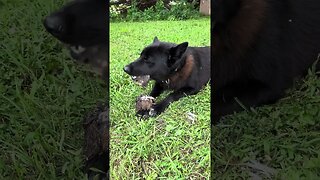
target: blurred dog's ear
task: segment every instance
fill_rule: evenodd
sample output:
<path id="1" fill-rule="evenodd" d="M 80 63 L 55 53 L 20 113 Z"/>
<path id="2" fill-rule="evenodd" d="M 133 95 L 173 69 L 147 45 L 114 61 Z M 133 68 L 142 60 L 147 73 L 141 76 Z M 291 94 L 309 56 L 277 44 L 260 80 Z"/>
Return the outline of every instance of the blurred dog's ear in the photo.
<path id="1" fill-rule="evenodd" d="M 158 43 L 159 41 L 157 37 L 158 36 L 155 36 L 153 42 L 154 43 Z"/>

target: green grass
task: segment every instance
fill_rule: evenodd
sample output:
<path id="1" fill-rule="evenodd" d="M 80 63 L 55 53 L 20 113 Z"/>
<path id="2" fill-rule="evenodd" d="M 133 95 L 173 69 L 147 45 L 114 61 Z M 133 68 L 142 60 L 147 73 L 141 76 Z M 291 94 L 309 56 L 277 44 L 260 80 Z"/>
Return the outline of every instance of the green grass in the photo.
<path id="1" fill-rule="evenodd" d="M 253 173 L 265 179 L 320 179 L 320 80 L 311 69 L 307 78 L 288 93 L 288 97 L 281 99 L 278 103 L 254 109 L 247 112 L 242 112 L 225 118 L 224 121 L 213 129 L 213 170 L 214 178 L 229 179 L 249 179 Z M 251 161 L 256 161 L 264 166 L 261 171 L 257 165 L 250 168 Z M 272 168 L 275 173 L 268 173 L 268 168 Z"/>
<path id="2" fill-rule="evenodd" d="M 135 116 L 135 100 L 138 95 L 149 93 L 153 83 L 149 84 L 148 89 L 143 89 L 132 82 L 130 77 L 123 72 L 123 67 L 137 58 L 144 47 L 152 42 L 154 37 L 156 36 L 163 41 L 179 43 L 188 41 L 191 46 L 202 46 L 210 44 L 210 20 L 206 18 L 198 20 L 178 21 L 161 21 L 133 23 L 110 23 L 110 88 L 110 113 L 111 127 L 110 131 L 111 141 L 110 143 L 111 147 L 111 179 L 122 179 L 122 177 L 128 177 L 128 179 L 191 179 L 209 179 L 210 169 L 210 92 L 209 86 L 197 95 L 184 98 L 176 102 L 172 103 L 166 111 L 158 117 L 141 120 Z M 195 123 L 190 123 L 186 116 L 189 111 L 197 116 Z"/>
<path id="3" fill-rule="evenodd" d="M 43 18 L 51 12 L 65 3 L 61 0 L 57 1 L 49 0 L 1 0 L 0 7 L 0 50 L 0 154 L 0 179 L 71 179 L 75 177 L 79 179 L 85 178 L 82 172 L 83 158 L 81 151 L 83 140 L 82 118 L 84 114 L 94 107 L 97 101 L 103 101 L 106 96 L 106 88 L 101 80 L 91 74 L 83 67 L 75 66 L 67 52 L 59 42 L 45 32 L 42 22 Z"/>
<path id="4" fill-rule="evenodd" d="M 67 52 L 59 42 L 46 33 L 41 23 L 45 16 L 62 5 L 65 1 L 41 0 L 0 0 L 0 75 L 0 179 L 70 179 L 74 178 L 83 179 L 84 175 L 81 170 L 83 163 L 81 152 L 83 141 L 82 119 L 84 114 L 94 107 L 97 101 L 104 101 L 106 96 L 106 88 L 101 80 L 89 73 L 85 67 L 75 66 Z M 136 23 L 111 23 L 110 43 L 111 47 L 111 74 L 110 78 L 111 108 L 111 178 L 118 179 L 125 177 L 132 179 L 192 179 L 208 179 L 210 174 L 209 163 L 210 121 L 209 86 L 197 95 L 184 98 L 174 103 L 159 117 L 140 120 L 134 116 L 134 103 L 136 96 L 150 92 L 151 85 L 145 90 L 134 84 L 122 70 L 123 66 L 137 58 L 143 47 L 151 43 L 155 35 L 161 40 L 177 43 L 187 41 L 194 46 L 208 45 L 210 41 L 209 19 L 183 21 Z M 213 129 L 213 179 L 248 179 L 254 173 L 265 178 L 269 178 L 262 173 L 272 167 L 277 173 L 272 179 L 320 179 L 320 80 L 311 71 L 303 83 L 288 93 L 289 95 L 275 104 L 254 109 L 226 117 L 224 121 Z M 197 115 L 196 123 L 190 123 L 185 116 L 189 111 Z M 262 171 L 256 170 L 259 166 L 251 163 L 255 161 L 263 164 Z"/>

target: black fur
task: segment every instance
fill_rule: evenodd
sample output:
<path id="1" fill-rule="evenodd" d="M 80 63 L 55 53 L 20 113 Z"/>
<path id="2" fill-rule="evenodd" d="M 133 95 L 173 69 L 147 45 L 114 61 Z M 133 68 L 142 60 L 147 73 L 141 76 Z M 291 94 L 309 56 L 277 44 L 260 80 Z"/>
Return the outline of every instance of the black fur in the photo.
<path id="1" fill-rule="evenodd" d="M 177 45 L 172 43 L 162 42 L 155 38 L 152 44 L 144 48 L 139 58 L 125 67 L 124 70 L 130 75 L 136 76 L 149 75 L 151 79 L 155 80 L 155 84 L 149 96 L 157 97 L 165 90 L 170 90 L 174 91 L 164 99 L 153 106 L 153 110 L 145 112 L 137 112 L 141 115 L 157 115 L 163 112 L 169 105 L 171 103 L 187 95 L 192 95 L 198 93 L 206 84 L 210 78 L 210 47 L 189 47 L 187 42 L 182 43 Z"/>
<path id="2" fill-rule="evenodd" d="M 213 114 L 214 120 L 218 120 L 223 116 L 238 111 L 243 110 L 234 98 L 236 98 L 247 107 L 254 107 L 275 102 L 285 94 L 285 90 L 291 87 L 295 79 L 303 76 L 315 61 L 320 51 L 320 1 L 315 0 L 218 0 L 214 2 L 212 10 L 214 25 L 212 32 L 213 54 L 212 70 L 213 92 L 212 96 L 213 100 Z"/>
<path id="3" fill-rule="evenodd" d="M 67 44 L 77 45 L 84 46 L 91 46 L 99 44 L 108 44 L 107 33 L 108 22 L 107 15 L 107 10 L 108 5 L 105 0 L 75 0 L 66 5 L 62 8 L 46 17 L 44 24 L 46 28 L 50 33 L 61 41 Z"/>
<path id="4" fill-rule="evenodd" d="M 54 12 L 45 18 L 44 23 L 46 30 L 59 40 L 67 45 L 70 49 L 71 56 L 79 62 L 87 63 L 98 69 L 105 80 L 108 76 L 108 17 L 107 19 L 108 5 L 106 0 L 74 0 L 55 12 Z M 85 126 L 85 147 L 84 153 L 87 158 L 84 169 L 88 176 L 88 179 L 93 179 L 94 177 L 98 177 L 98 179 L 109 179 L 109 148 L 108 150 L 109 138 L 108 133 L 109 123 L 108 114 L 104 117 L 106 122 L 100 123 L 101 113 L 101 108 L 96 111 L 92 112 L 90 117 L 95 124 L 89 127 Z M 99 169 L 103 173 L 97 173 L 96 171 L 92 171 L 91 168 Z M 105 111 L 109 110 L 107 106 Z"/>
<path id="5" fill-rule="evenodd" d="M 100 74 L 105 78 L 108 77 L 108 32 L 108 5 L 106 0 L 74 0 L 55 12 L 46 17 L 43 23 L 47 31 L 60 41 L 66 44 L 70 51 L 71 56 L 79 62 L 89 64 Z"/>

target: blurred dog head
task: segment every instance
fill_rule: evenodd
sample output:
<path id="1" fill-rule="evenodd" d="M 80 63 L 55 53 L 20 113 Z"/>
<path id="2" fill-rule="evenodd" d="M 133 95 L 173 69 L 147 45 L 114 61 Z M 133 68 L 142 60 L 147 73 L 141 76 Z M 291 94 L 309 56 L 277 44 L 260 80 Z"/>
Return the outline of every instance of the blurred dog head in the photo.
<path id="1" fill-rule="evenodd" d="M 65 44 L 70 51 L 71 56 L 78 62 L 91 65 L 99 74 L 105 76 L 107 72 L 108 58 L 108 33 L 107 2 L 104 0 L 74 0 L 55 12 L 46 17 L 43 23 L 47 31 L 57 39 Z"/>

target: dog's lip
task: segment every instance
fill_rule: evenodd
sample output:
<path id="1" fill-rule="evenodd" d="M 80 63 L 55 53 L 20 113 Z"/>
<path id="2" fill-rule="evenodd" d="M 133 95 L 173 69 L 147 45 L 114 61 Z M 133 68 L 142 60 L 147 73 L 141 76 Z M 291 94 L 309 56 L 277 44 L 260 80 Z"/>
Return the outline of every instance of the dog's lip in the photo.
<path id="1" fill-rule="evenodd" d="M 136 80 L 138 78 L 150 78 L 150 75 L 139 75 L 137 76 L 133 75 L 131 76 L 132 80 Z"/>
<path id="2" fill-rule="evenodd" d="M 130 72 L 128 73 L 129 72 L 124 72 L 130 76 L 145 76 L 150 74 L 143 74 Z"/>
<path id="3" fill-rule="evenodd" d="M 130 74 L 126 73 L 130 76 L 132 77 L 130 78 L 135 78 L 135 79 L 139 77 L 147 76 L 151 77 L 151 75 L 147 74 Z"/>

